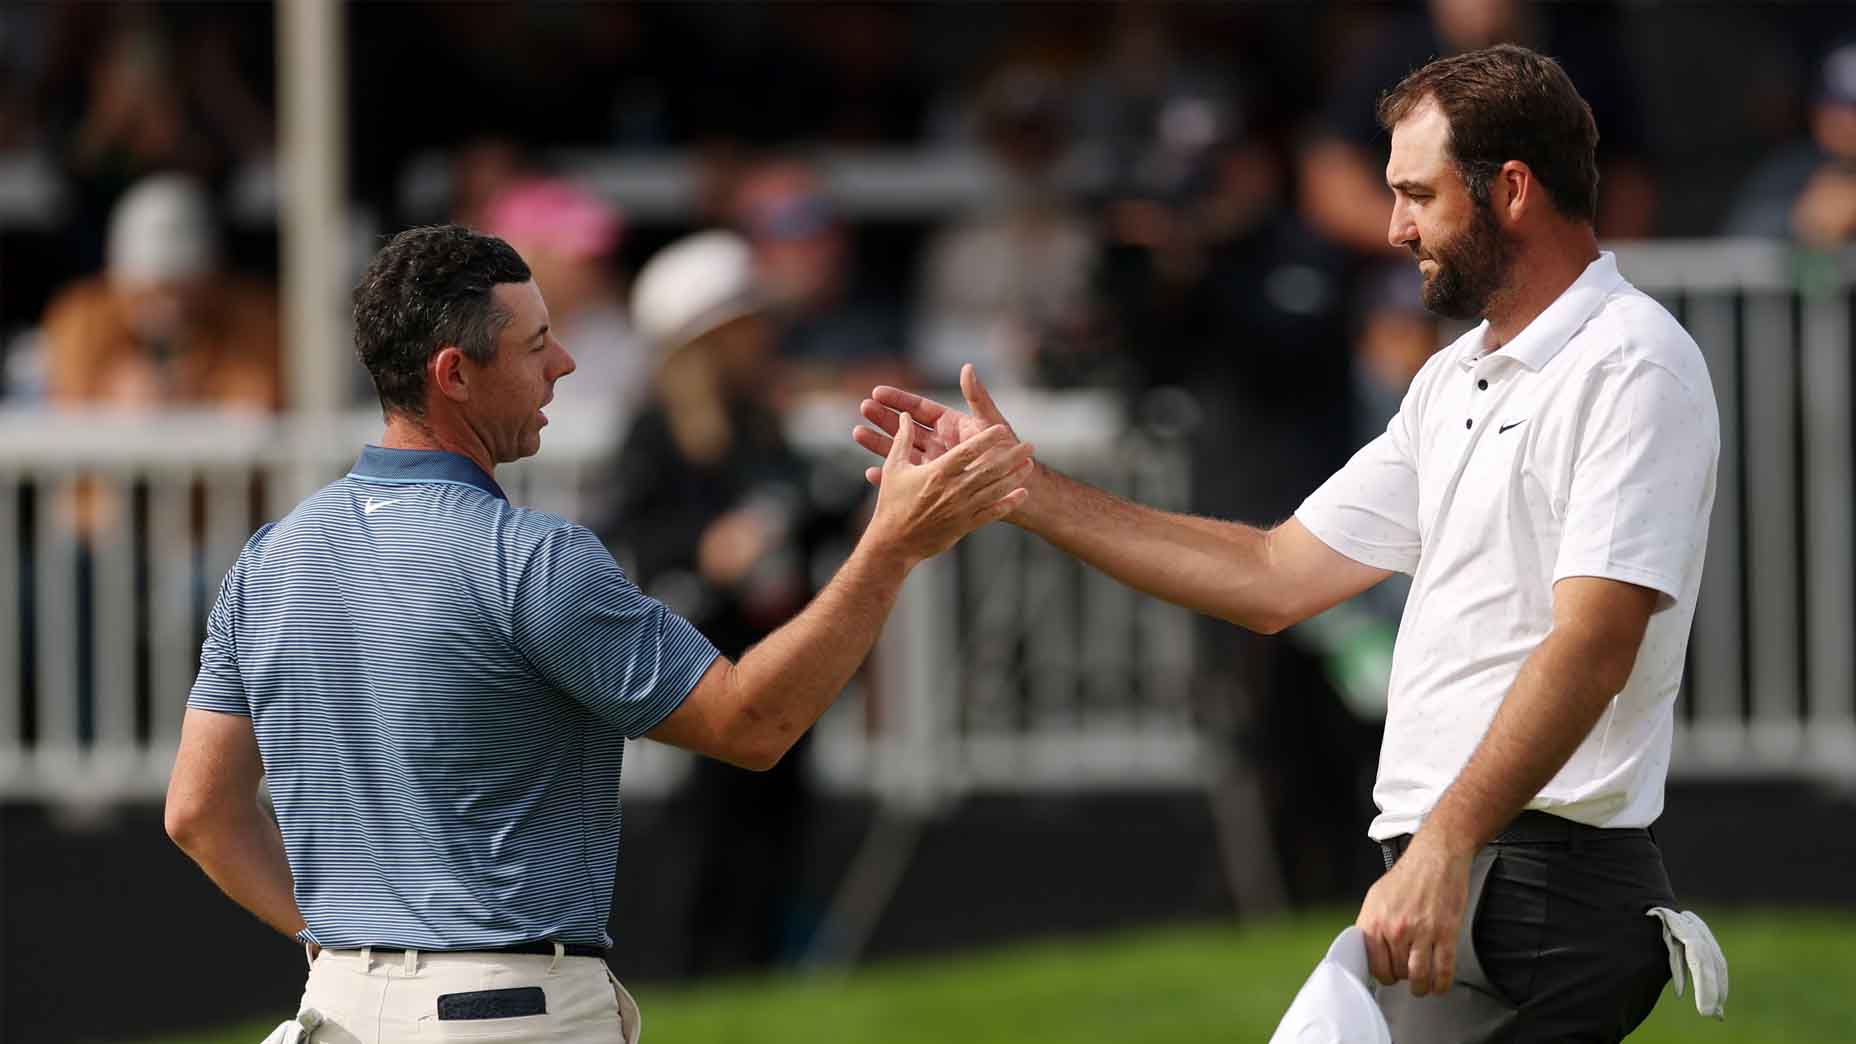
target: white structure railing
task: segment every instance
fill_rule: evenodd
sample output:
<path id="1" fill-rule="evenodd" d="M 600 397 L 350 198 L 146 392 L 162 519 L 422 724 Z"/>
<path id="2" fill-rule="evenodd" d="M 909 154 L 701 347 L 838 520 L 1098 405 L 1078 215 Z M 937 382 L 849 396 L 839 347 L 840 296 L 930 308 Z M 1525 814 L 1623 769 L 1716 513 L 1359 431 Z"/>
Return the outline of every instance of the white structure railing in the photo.
<path id="1" fill-rule="evenodd" d="M 285 419 L 0 413 L 0 796 L 80 801 L 153 796 L 164 786 L 206 611 L 221 575 L 253 528 L 342 471 L 379 427 L 374 415 Z M 1724 448 L 1708 563 L 1679 720 L 1676 774 L 1856 776 L 1856 452 L 1852 452 L 1851 287 L 1856 284 L 1856 256 L 1812 257 L 1769 243 L 1664 243 L 1620 247 L 1622 271 L 1677 312 L 1706 352 L 1721 406 Z M 922 808 L 975 788 L 1200 785 L 1214 771 L 1191 708 L 1194 626 L 1188 613 L 1130 592 L 1015 530 L 997 526 L 917 572 L 885 633 L 872 669 L 821 725 L 811 756 L 824 782 Z M 1190 491 L 1182 448 L 1126 428 L 1113 401 L 1103 397 L 1012 395 L 1007 408 L 1049 462 L 1151 504 L 1182 508 Z M 541 455 L 498 473 L 514 500 L 578 518 L 582 491 L 599 479 L 614 433 L 556 423 Z M 833 402 L 795 416 L 791 430 L 810 453 L 846 453 L 846 469 L 862 466 L 843 437 L 853 407 Z M 627 791 L 649 793 L 675 785 L 683 756 L 645 742 L 627 759 Z"/>
<path id="2" fill-rule="evenodd" d="M 1785 244 L 1758 240 L 1633 244 L 1617 250 L 1621 272 L 1672 310 L 1694 336 L 1710 366 L 1721 414 L 1723 447 L 1706 570 L 1692 638 L 1674 770 L 1707 775 L 1781 772 L 1856 777 L 1856 454 L 1852 443 L 1851 292 L 1856 283 L 1856 250 L 1833 256 L 1800 252 Z"/>
<path id="3" fill-rule="evenodd" d="M 372 413 L 323 419 L 0 412 L 0 795 L 74 801 L 155 796 L 164 787 L 208 609 L 221 577 L 252 530 L 346 469 L 380 425 Z M 827 784 L 915 801 L 968 785 L 1058 784 L 1092 777 L 1171 782 L 1194 778 L 1193 733 L 1183 696 L 1190 671 L 1190 617 L 1183 611 L 1140 598 L 1003 528 L 918 571 L 864 683 L 822 727 L 814 762 Z M 1186 490 L 1182 454 L 1124 430 L 1112 399 L 1085 395 L 1024 401 L 1019 426 L 1059 466 L 1155 503 L 1182 506 Z M 513 501 L 575 517 L 615 445 L 611 430 L 556 423 L 539 456 L 498 471 Z M 794 416 L 793 435 L 813 454 L 843 453 L 847 470 L 863 466 L 845 436 L 854 403 L 815 405 Z M 680 753 L 642 742 L 626 760 L 629 793 L 661 791 L 677 781 L 686 762 Z M 965 746 L 951 753 L 946 740 L 957 733 Z"/>

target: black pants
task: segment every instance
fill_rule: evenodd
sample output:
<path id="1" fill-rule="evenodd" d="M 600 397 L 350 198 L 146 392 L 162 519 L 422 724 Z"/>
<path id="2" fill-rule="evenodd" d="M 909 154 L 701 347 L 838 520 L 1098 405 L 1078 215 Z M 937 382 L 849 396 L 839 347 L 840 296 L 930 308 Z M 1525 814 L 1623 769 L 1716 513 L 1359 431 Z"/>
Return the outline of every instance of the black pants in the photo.
<path id="1" fill-rule="evenodd" d="M 1645 830 L 1598 830 L 1542 813 L 1528 812 L 1475 857 L 1467 908 L 1458 944 L 1456 981 L 1444 995 L 1414 998 L 1406 982 L 1378 989 L 1378 1001 L 1389 1022 L 1395 1044 L 1488 1044 L 1516 1042 L 1616 1042 L 1634 1030 L 1652 1011 L 1670 974 L 1659 922 L 1645 915 L 1652 907 L 1675 905 L 1659 848 Z M 1402 853 L 1409 837 L 1385 844 L 1388 864 Z"/>

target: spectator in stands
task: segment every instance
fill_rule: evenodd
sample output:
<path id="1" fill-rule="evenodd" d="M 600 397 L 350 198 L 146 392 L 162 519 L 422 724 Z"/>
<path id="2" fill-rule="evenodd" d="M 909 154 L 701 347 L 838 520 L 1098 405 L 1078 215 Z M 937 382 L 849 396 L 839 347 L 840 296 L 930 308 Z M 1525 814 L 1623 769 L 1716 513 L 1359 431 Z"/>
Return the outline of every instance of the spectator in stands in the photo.
<path id="1" fill-rule="evenodd" d="M 1375 270 L 1374 278 L 1363 287 L 1359 333 L 1355 344 L 1356 386 L 1359 390 L 1360 411 L 1356 437 L 1361 445 L 1377 436 L 1397 411 L 1409 385 L 1427 359 L 1441 346 L 1441 330 L 1437 318 L 1424 309 L 1421 298 L 1422 275 L 1409 267 L 1388 267 Z"/>
<path id="2" fill-rule="evenodd" d="M 528 263 L 545 295 L 557 335 L 577 360 L 575 378 L 557 386 L 552 406 L 560 419 L 595 425 L 616 437 L 650 381 L 651 362 L 647 348 L 636 337 L 622 301 L 623 284 L 614 262 L 624 226 L 618 210 L 576 183 L 560 178 L 534 178 L 516 182 L 493 197 L 485 209 L 483 229 L 506 240 Z"/>
<path id="3" fill-rule="evenodd" d="M 161 172 L 185 172 L 217 186 L 240 162 L 268 155 L 273 139 L 273 119 L 254 86 L 251 66 L 269 67 L 267 55 L 253 53 L 252 39 L 270 41 L 268 31 L 254 32 L 253 14 L 234 6 L 203 11 L 180 5 L 71 5 L 60 5 L 50 14 L 46 92 L 53 136 L 70 179 L 76 206 L 70 226 L 81 271 L 99 263 L 103 228 L 118 198 L 143 179 Z M 268 30 L 268 11 L 251 7 Z"/>
<path id="4" fill-rule="evenodd" d="M 1639 100 L 1642 94 L 1605 11 L 1582 5 L 1529 5 L 1520 0 L 1428 0 L 1428 16 L 1369 14 L 1357 60 L 1335 64 L 1346 71 L 1335 85 L 1316 133 L 1301 157 L 1300 189 L 1302 210 L 1311 225 L 1330 240 L 1363 257 L 1405 260 L 1401 251 L 1388 246 L 1386 233 L 1393 200 L 1382 179 L 1389 142 L 1374 122 L 1375 102 L 1383 88 L 1429 60 L 1504 42 L 1524 44 L 1557 58 L 1606 129 L 1597 154 L 1604 186 L 1597 223 L 1600 238 L 1641 238 L 1654 231 L 1655 189 L 1646 161 L 1647 125 Z"/>
<path id="5" fill-rule="evenodd" d="M 63 290 L 48 307 L 43 322 L 44 369 L 49 400 L 59 405 L 144 409 L 160 407 L 223 407 L 269 411 L 281 405 L 278 357 L 279 315 L 273 291 L 219 269 L 214 221 L 206 192 L 198 182 L 181 174 L 164 174 L 139 182 L 117 205 L 109 223 L 106 272 Z"/>
<path id="6" fill-rule="evenodd" d="M 1004 69 L 983 89 L 978 108 L 978 133 L 1006 188 L 985 210 L 961 218 L 938 234 L 928 248 L 918 300 L 913 361 L 928 380 L 954 387 L 962 362 L 973 361 L 1005 386 L 1034 382 L 1040 355 L 1068 350 L 1084 336 L 1097 249 L 1093 229 L 1068 205 L 1054 173 L 1070 141 L 1068 99 L 1058 78 L 1039 67 L 1024 65 Z"/>
<path id="7" fill-rule="evenodd" d="M 517 184 L 538 176 L 522 148 L 507 138 L 490 136 L 473 139 L 455 149 L 450 156 L 450 218 L 452 222 L 472 228 L 485 228 L 489 220 L 489 206 L 496 198 Z"/>
<path id="8" fill-rule="evenodd" d="M 1181 89 L 1157 109 L 1134 164 L 1105 211 L 1105 262 L 1101 284 L 1116 356 L 1137 386 L 1147 388 L 1154 416 L 1195 416 L 1190 432 L 1194 512 L 1213 517 L 1286 518 L 1305 490 L 1343 464 L 1355 446 L 1343 259 L 1284 205 L 1285 164 L 1268 144 L 1251 137 L 1236 97 Z M 1215 719 L 1234 723 L 1233 743 L 1256 769 L 1289 897 L 1301 903 L 1335 899 L 1370 880 L 1372 860 L 1336 858 L 1366 824 L 1360 813 L 1371 779 L 1333 767 L 1371 765 L 1376 736 L 1371 725 L 1353 718 L 1332 689 L 1321 654 L 1299 642 L 1232 634 L 1222 624 L 1208 623 L 1201 682 Z M 1193 409 L 1179 410 L 1180 396 L 1189 396 Z M 1287 691 L 1296 699 L 1268 698 Z"/>
<path id="9" fill-rule="evenodd" d="M 1725 233 L 1732 235 L 1792 238 L 1816 248 L 1829 249 L 1856 240 L 1856 39 L 1832 48 L 1823 61 L 1810 120 L 1810 139 L 1787 147 L 1761 165 L 1746 185 L 1726 224 Z"/>
<path id="10" fill-rule="evenodd" d="M 901 327 L 895 309 L 853 278 L 852 238 L 818 175 L 810 166 L 793 159 L 772 159 L 746 172 L 735 187 L 734 220 L 752 246 L 757 274 L 774 326 L 778 358 L 787 370 L 787 381 L 797 392 L 828 390 L 856 393 L 866 385 L 871 374 L 903 374 Z"/>
<path id="11" fill-rule="evenodd" d="M 730 232 L 706 232 L 667 246 L 643 267 L 633 289 L 633 314 L 639 331 L 658 353 L 655 387 L 625 438 L 611 486 L 618 498 L 596 527 L 643 589 L 695 624 L 725 655 L 738 656 L 802 608 L 811 593 L 809 562 L 826 537 L 843 533 L 843 520 L 863 496 L 855 477 L 818 472 L 788 445 L 773 400 L 777 371 L 766 307 L 749 244 Z M 797 886 L 808 805 L 804 757 L 797 752 L 760 776 L 704 758 L 685 797 L 695 829 L 689 972 L 715 974 L 764 965 L 792 951 L 791 924 L 805 918 Z M 819 490 L 840 490 L 831 511 L 819 508 Z"/>

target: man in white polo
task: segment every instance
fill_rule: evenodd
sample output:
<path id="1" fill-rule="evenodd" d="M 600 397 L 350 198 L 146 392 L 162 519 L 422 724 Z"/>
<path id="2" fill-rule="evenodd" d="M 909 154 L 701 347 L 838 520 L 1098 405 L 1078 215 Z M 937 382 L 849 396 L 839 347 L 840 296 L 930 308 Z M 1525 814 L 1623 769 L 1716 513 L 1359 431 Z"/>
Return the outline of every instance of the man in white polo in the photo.
<path id="1" fill-rule="evenodd" d="M 1386 95 L 1378 116 L 1392 138 L 1386 179 L 1396 198 L 1388 237 L 1418 259 L 1427 307 L 1449 317 L 1483 321 L 1424 366 L 1388 429 L 1308 498 L 1292 519 L 1270 530 L 1144 509 L 1039 467 L 1012 521 L 1140 590 L 1256 630 L 1274 633 L 1402 571 L 1414 578 L 1396 649 L 1371 835 L 1383 845 L 1389 872 L 1368 892 L 1358 918 L 1393 1039 L 1404 1042 L 1621 1040 L 1651 1011 L 1670 972 L 1658 922 L 1645 913 L 1673 902 L 1660 854 L 1647 829 L 1662 809 L 1677 691 L 1702 568 L 1719 446 L 1714 392 L 1697 346 L 1665 310 L 1625 281 L 1594 239 L 1596 130 L 1589 108 L 1551 58 L 1503 45 L 1432 62 Z M 971 416 L 890 387 L 865 402 L 865 448 L 886 452 L 907 410 L 914 447 L 928 458 L 1004 419 L 970 367 L 961 378 Z"/>

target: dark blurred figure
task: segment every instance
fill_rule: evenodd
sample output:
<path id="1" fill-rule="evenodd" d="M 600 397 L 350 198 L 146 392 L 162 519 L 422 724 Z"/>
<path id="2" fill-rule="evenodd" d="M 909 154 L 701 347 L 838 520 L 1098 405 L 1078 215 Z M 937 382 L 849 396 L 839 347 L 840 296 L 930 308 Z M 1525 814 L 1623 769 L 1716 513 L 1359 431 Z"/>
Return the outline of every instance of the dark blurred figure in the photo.
<path id="1" fill-rule="evenodd" d="M 815 169 L 795 159 L 772 159 L 747 170 L 735 186 L 734 209 L 736 223 L 751 244 L 757 277 L 776 331 L 775 342 L 789 389 L 801 393 L 824 391 L 858 394 L 875 384 L 898 384 L 909 376 L 902 359 L 903 341 L 897 309 L 854 278 L 853 238 Z"/>
<path id="2" fill-rule="evenodd" d="M 1355 437 L 1361 446 L 1380 434 L 1398 410 L 1412 379 L 1443 343 L 1439 320 L 1422 306 L 1422 275 L 1410 265 L 1375 268 L 1372 278 L 1364 284 L 1360 298 L 1362 304 L 1355 347 L 1356 386 L 1359 397 L 1359 421 Z"/>
<path id="3" fill-rule="evenodd" d="M 1786 147 L 1762 163 L 1743 189 L 1723 231 L 1727 235 L 1791 238 L 1818 249 L 1831 249 L 1856 240 L 1856 41 L 1847 41 L 1835 47 L 1824 57 L 1810 115 L 1810 137 Z"/>
<path id="4" fill-rule="evenodd" d="M 1344 260 L 1284 204 L 1284 165 L 1272 147 L 1249 136 L 1238 97 L 1182 86 L 1157 101 L 1146 136 L 1128 150 L 1129 165 L 1116 182 L 1104 214 L 1106 246 L 1102 286 L 1119 365 L 1142 393 L 1139 416 L 1151 423 L 1185 421 L 1192 453 L 1193 512 L 1266 524 L 1289 516 L 1304 496 L 1344 462 L 1355 444 Z M 1256 770 L 1290 899 L 1301 904 L 1337 898 L 1369 882 L 1373 867 L 1357 840 L 1364 828 L 1377 752 L 1377 727 L 1349 712 L 1331 685 L 1322 654 L 1291 637 L 1267 638 L 1207 620 L 1203 684 L 1209 712 L 1230 723 L 1239 757 Z"/>
<path id="5" fill-rule="evenodd" d="M 977 117 L 979 139 L 1004 182 L 1004 191 L 984 210 L 961 217 L 937 234 L 928 248 L 918 296 L 913 361 L 929 381 L 954 387 L 962 363 L 974 362 L 994 387 L 1036 383 L 1039 360 L 1047 354 L 1062 354 L 1084 337 L 1090 316 L 1090 284 L 1098 255 L 1093 229 L 1073 207 L 1056 181 L 1058 167 L 1071 141 L 1069 100 L 1062 83 L 1049 71 L 1022 64 L 998 72 L 981 92 Z"/>
<path id="6" fill-rule="evenodd" d="M 730 233 L 708 231 L 671 244 L 645 263 L 633 288 L 633 314 L 640 333 L 658 352 L 654 388 L 624 442 L 612 485 L 619 498 L 599 531 L 631 567 L 640 587 L 691 621 L 726 655 L 736 657 L 802 608 L 811 593 L 809 562 L 824 542 L 841 533 L 843 518 L 862 496 L 854 477 L 837 484 L 844 500 L 838 513 L 817 507 L 819 491 L 831 484 L 788 445 L 771 399 L 776 369 L 770 328 L 749 245 Z M 812 916 L 799 884 L 810 803 L 804 740 L 768 773 L 754 774 L 711 759 L 699 759 L 681 801 L 694 828 L 689 973 L 710 976 L 760 967 L 797 952 Z"/>
<path id="7" fill-rule="evenodd" d="M 184 5 L 72 4 L 57 8 L 49 26 L 46 111 L 78 204 L 72 227 L 78 264 L 90 270 L 100 261 L 101 227 L 118 197 L 143 178 L 165 170 L 189 173 L 212 185 L 221 184 L 237 163 L 268 156 L 273 142 L 273 121 L 261 86 L 272 65 L 270 16 L 267 8 L 201 8 Z"/>
<path id="8" fill-rule="evenodd" d="M 1383 182 L 1389 142 L 1374 120 L 1378 96 L 1427 60 L 1505 42 L 1527 45 L 1557 59 L 1590 104 L 1604 133 L 1597 152 L 1602 182 L 1597 227 L 1600 238 L 1642 238 L 1654 232 L 1656 193 L 1647 162 L 1648 133 L 1640 86 L 1630 76 L 1635 65 L 1624 55 L 1612 11 L 1598 5 L 1534 5 L 1521 0 L 1428 0 L 1428 15 L 1371 13 L 1361 26 L 1359 52 L 1334 66 L 1346 70 L 1335 85 L 1315 134 L 1300 159 L 1301 209 L 1311 225 L 1331 241 L 1363 257 L 1403 255 L 1386 242 L 1393 197 Z"/>
<path id="9" fill-rule="evenodd" d="M 623 234 L 623 218 L 617 209 L 575 182 L 559 178 L 533 178 L 516 181 L 495 195 L 486 205 L 482 229 L 502 238 L 522 255 L 543 291 L 557 335 L 573 355 L 577 367 L 572 379 L 557 384 L 552 405 L 559 418 L 593 430 L 602 441 L 615 441 L 649 387 L 653 363 L 648 348 L 637 338 L 623 302 L 624 284 L 615 259 Z"/>
<path id="10" fill-rule="evenodd" d="M 483 230 L 490 220 L 489 211 L 492 201 L 519 183 L 537 177 L 535 168 L 523 147 L 507 137 L 486 136 L 471 139 L 451 151 L 449 165 L 449 213 L 451 222 Z"/>
<path id="11" fill-rule="evenodd" d="M 1354 446 L 1362 446 L 1380 434 L 1396 414 L 1413 378 L 1442 344 L 1439 321 L 1421 305 L 1422 275 L 1410 266 L 1386 265 L 1372 268 L 1361 288 L 1353 354 L 1355 399 Z M 1375 728 L 1384 720 L 1396 634 L 1411 584 L 1410 576 L 1395 574 L 1379 584 L 1290 631 L 1291 640 L 1320 661 L 1325 676 L 1354 719 Z"/>
<path id="12" fill-rule="evenodd" d="M 186 175 L 164 174 L 141 181 L 119 201 L 109 222 L 106 271 L 65 289 L 51 302 L 42 324 L 46 396 L 56 405 L 129 409 L 230 407 L 267 411 L 281 406 L 278 304 L 272 289 L 221 270 L 212 207 L 203 185 Z"/>

